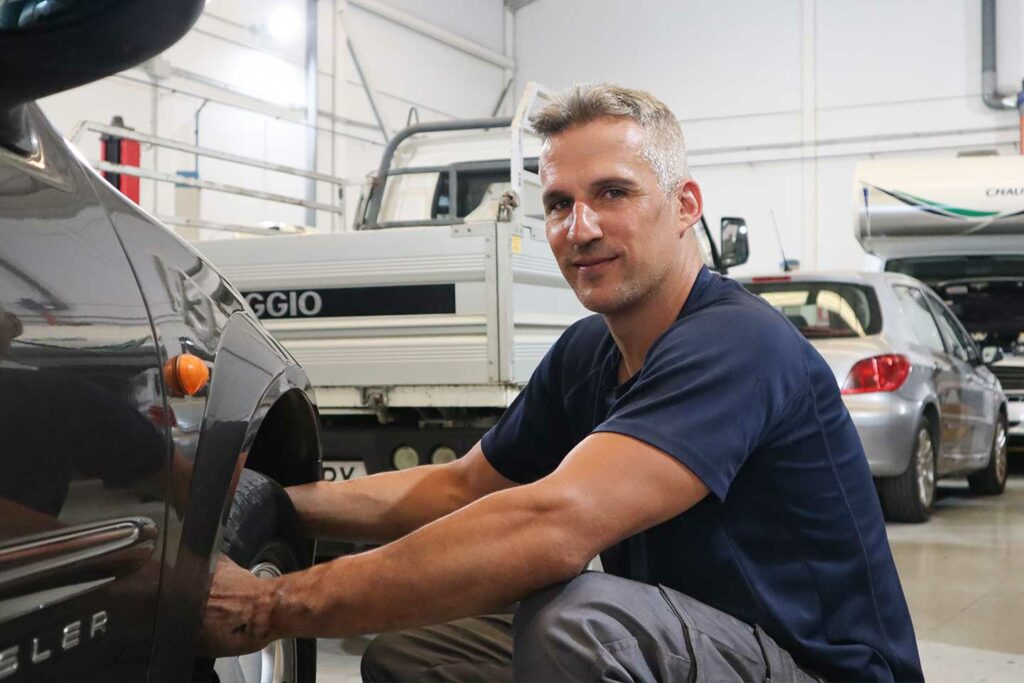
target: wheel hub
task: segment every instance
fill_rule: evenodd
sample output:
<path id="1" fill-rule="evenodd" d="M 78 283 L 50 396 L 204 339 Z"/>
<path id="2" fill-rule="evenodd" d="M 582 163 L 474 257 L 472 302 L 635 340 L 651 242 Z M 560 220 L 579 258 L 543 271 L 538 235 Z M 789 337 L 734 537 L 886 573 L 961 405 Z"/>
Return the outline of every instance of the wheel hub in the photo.
<path id="1" fill-rule="evenodd" d="M 218 683 L 294 683 L 295 679 L 297 647 L 295 639 L 285 639 L 272 642 L 267 647 L 260 651 L 236 657 L 228 657 L 217 659 L 214 664 L 214 673 Z M 261 562 L 250 568 L 251 573 L 262 579 L 276 578 L 284 575 L 279 567 L 272 562 Z"/>

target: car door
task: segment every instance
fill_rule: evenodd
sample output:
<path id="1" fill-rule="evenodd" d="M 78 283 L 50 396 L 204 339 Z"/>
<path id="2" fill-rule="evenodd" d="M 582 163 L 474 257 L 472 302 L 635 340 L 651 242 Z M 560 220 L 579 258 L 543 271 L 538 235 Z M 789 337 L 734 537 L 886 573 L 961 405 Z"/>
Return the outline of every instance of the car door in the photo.
<path id="1" fill-rule="evenodd" d="M 944 337 L 952 337 L 955 341 L 957 371 L 962 379 L 965 413 L 965 434 L 962 454 L 981 461 L 986 458 L 994 435 L 995 421 L 994 393 L 987 378 L 981 375 L 980 355 L 973 341 L 953 314 L 936 296 L 929 294 L 929 302 L 934 310 Z"/>
<path id="2" fill-rule="evenodd" d="M 0 474 L 0 680 L 144 681 L 148 667 L 161 570 L 169 450 L 163 390 L 151 322 L 128 261 L 86 175 L 35 107 L 28 112 L 39 142 L 39 153 L 29 157 L 0 149 Z"/>
<path id="3" fill-rule="evenodd" d="M 920 342 L 927 348 L 931 363 L 931 382 L 939 405 L 940 421 L 940 433 L 938 457 L 938 468 L 941 472 L 949 467 L 963 447 L 966 429 L 964 414 L 962 383 L 955 360 L 950 353 L 950 348 L 940 330 L 938 322 L 923 290 L 906 284 L 893 284 L 893 290 L 909 324 Z"/>
<path id="4" fill-rule="evenodd" d="M 970 353 L 956 332 L 956 321 L 952 315 L 930 290 L 926 295 L 926 299 L 932 311 L 946 346 L 952 367 L 949 380 L 944 389 L 956 397 L 955 406 L 960 426 L 957 448 L 949 454 L 951 458 L 949 469 L 957 469 L 976 455 L 973 450 L 973 441 L 982 411 L 979 401 L 980 389 L 970 359 Z"/>

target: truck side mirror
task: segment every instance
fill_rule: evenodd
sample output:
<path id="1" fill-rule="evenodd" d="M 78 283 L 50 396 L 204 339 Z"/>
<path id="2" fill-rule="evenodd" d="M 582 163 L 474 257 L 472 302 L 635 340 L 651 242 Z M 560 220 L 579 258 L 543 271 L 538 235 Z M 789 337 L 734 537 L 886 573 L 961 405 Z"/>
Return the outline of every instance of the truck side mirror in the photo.
<path id="1" fill-rule="evenodd" d="M 720 236 L 722 267 L 727 268 L 746 263 L 749 257 L 749 248 L 746 222 L 743 218 L 733 217 L 723 217 L 721 221 Z"/>

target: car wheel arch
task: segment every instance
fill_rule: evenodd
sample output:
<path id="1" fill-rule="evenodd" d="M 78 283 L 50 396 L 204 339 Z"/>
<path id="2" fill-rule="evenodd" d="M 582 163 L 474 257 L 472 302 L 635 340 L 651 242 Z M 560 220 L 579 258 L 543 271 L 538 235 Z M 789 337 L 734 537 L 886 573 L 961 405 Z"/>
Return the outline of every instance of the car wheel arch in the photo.
<path id="1" fill-rule="evenodd" d="M 320 424 L 316 407 L 310 398 L 308 386 L 304 388 L 299 376 L 285 379 L 270 390 L 251 420 L 245 443 L 239 455 L 238 470 L 244 467 L 268 476 L 282 486 L 292 486 L 317 480 L 320 476 L 322 445 Z M 296 367 L 292 367 L 288 374 L 303 373 Z"/>
<path id="2" fill-rule="evenodd" d="M 232 315 L 222 330 L 214 364 L 189 489 L 189 499 L 183 515 L 177 558 L 173 567 L 165 567 L 165 580 L 162 585 L 151 672 L 153 680 L 187 680 L 194 655 L 202 608 L 205 604 L 214 555 L 243 467 L 250 466 L 285 485 L 318 479 L 320 464 L 320 433 L 310 382 L 304 371 L 270 339 L 250 315 L 240 312 Z M 269 457 L 274 442 L 266 435 L 295 427 L 301 435 L 298 458 Z M 308 549 L 311 558 L 314 549 L 311 542 Z"/>
<path id="3" fill-rule="evenodd" d="M 936 451 L 936 457 L 938 457 L 941 436 L 940 419 L 940 413 L 937 404 L 932 401 L 927 401 L 924 406 L 921 415 L 922 418 L 927 420 L 930 428 L 933 445 Z"/>

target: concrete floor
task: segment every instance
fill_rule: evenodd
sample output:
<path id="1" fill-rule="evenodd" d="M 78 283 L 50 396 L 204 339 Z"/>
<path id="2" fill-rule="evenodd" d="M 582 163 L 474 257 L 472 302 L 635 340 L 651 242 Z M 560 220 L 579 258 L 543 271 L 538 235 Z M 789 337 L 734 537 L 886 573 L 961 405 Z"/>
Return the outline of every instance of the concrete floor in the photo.
<path id="1" fill-rule="evenodd" d="M 915 625 L 926 676 L 932 682 L 967 683 L 1014 683 L 1024 680 L 1024 454 L 1011 456 L 1013 472 L 1005 494 L 995 498 L 975 498 L 968 496 L 966 482 L 941 482 L 934 517 L 924 525 L 888 525 L 888 533 Z M 330 683 L 359 683 L 359 656 L 369 641 L 363 637 L 341 640 L 321 640 L 319 644 L 319 680 Z"/>
<path id="2" fill-rule="evenodd" d="M 935 516 L 925 525 L 888 525 L 888 534 L 912 615 L 926 675 L 929 681 L 969 682 L 1024 681 L 1024 477 L 1021 472 L 1024 456 L 1017 455 L 1013 474 L 1004 495 L 990 498 L 970 498 L 965 483 L 942 484 Z"/>

